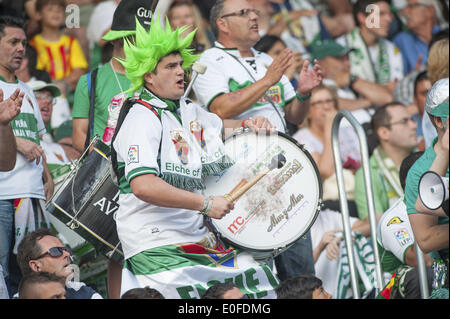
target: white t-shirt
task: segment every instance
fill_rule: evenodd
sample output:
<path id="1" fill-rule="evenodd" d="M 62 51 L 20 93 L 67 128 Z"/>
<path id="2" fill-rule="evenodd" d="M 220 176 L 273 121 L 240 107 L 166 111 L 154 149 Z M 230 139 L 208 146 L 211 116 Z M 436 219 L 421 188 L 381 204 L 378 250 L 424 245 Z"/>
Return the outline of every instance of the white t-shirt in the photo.
<path id="1" fill-rule="evenodd" d="M 41 160 L 37 165 L 36 161 L 28 162 L 25 156 L 17 151 L 16 160 L 16 164 L 13 170 L 6 172 L 0 172 L 0 200 L 20 198 L 36 198 L 45 200 L 45 196 L 42 178 L 43 168 Z M 21 137 L 34 142 L 40 146 L 39 136 L 46 132 L 45 126 L 42 120 L 39 107 L 32 90 L 24 83 L 20 81 L 13 83 L 8 83 L 0 79 L 0 87 L 3 91 L 4 96 L 4 100 L 8 99 L 14 91 L 18 88 L 25 93 L 20 114 L 15 117 L 11 122 L 11 126 L 16 137 Z"/>
<path id="2" fill-rule="evenodd" d="M 124 121 L 113 145 L 117 153 L 117 160 L 119 166 L 124 165 L 124 174 L 126 179 L 120 188 L 119 203 L 120 207 L 116 215 L 116 221 L 118 233 L 126 259 L 146 250 L 159 246 L 189 242 L 198 242 L 208 233 L 207 228 L 203 226 L 203 216 L 192 210 L 161 207 L 142 201 L 132 193 L 129 184 L 134 177 L 145 174 L 154 174 L 158 176 L 160 170 L 157 162 L 162 131 L 161 122 L 152 112 L 142 105 L 133 106 Z"/>
<path id="3" fill-rule="evenodd" d="M 402 196 L 398 201 L 389 208 L 382 216 L 377 226 L 377 240 L 383 248 L 389 251 L 405 264 L 404 255 L 409 247 L 414 244 L 415 239 L 411 225 L 408 216 L 406 206 Z"/>
<path id="4" fill-rule="evenodd" d="M 266 73 L 267 67 L 271 64 L 273 60 L 269 55 L 252 49 L 255 58 L 242 58 L 237 49 L 225 49 L 220 43 L 216 42 L 214 48 L 209 49 L 204 52 L 199 60 L 202 64 L 206 65 L 207 69 L 205 73 L 198 76 L 197 80 L 193 83 L 193 88 L 200 105 L 203 105 L 208 108 L 210 104 L 217 96 L 242 89 L 263 78 Z M 283 75 L 280 81 L 269 89 L 266 94 L 276 107 L 277 111 L 274 108 L 263 96 L 251 107 L 233 119 L 242 120 L 249 117 L 264 116 L 276 127 L 278 131 L 285 132 L 284 106 L 296 98 L 295 90 L 287 77 Z"/>

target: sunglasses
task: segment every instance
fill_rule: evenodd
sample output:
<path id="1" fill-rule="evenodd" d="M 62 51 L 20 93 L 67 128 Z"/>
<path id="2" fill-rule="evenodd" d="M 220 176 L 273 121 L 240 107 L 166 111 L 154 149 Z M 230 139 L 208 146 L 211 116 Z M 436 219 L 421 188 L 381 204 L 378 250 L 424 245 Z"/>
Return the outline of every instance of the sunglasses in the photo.
<path id="1" fill-rule="evenodd" d="M 70 256 L 72 255 L 72 251 L 69 248 L 65 247 L 53 247 L 48 250 L 48 251 L 41 255 L 36 258 L 35 259 L 35 260 L 40 259 L 44 257 L 49 256 L 53 258 L 61 257 L 63 255 L 64 251 L 68 252 Z"/>

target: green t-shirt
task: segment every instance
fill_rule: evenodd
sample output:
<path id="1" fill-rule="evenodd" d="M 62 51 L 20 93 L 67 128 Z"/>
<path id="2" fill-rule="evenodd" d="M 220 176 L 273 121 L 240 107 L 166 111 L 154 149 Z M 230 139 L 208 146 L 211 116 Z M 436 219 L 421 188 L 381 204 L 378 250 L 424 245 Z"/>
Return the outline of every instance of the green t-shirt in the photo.
<path id="1" fill-rule="evenodd" d="M 372 182 L 372 188 L 376 214 L 382 214 L 389 209 L 391 203 L 399 198 L 399 194 L 393 189 L 385 178 L 377 161 L 372 154 L 369 161 L 370 171 Z M 358 213 L 358 217 L 363 221 L 368 215 L 368 209 L 366 197 L 366 187 L 364 181 L 364 173 L 362 167 L 359 168 L 355 174 L 355 183 L 354 198 Z"/>
<path id="2" fill-rule="evenodd" d="M 102 137 L 107 124 L 108 114 L 108 108 L 111 103 L 112 98 L 120 93 L 129 89 L 131 83 L 125 75 L 116 72 L 117 80 L 109 62 L 99 68 L 97 76 L 95 92 L 94 127 L 94 132 L 92 137 L 97 134 Z M 86 75 L 83 75 L 78 82 L 75 92 L 75 97 L 72 115 L 73 118 L 89 118 L 89 112 L 90 102 Z M 117 81 L 118 80 L 120 84 L 120 87 Z"/>
<path id="3" fill-rule="evenodd" d="M 434 149 L 434 146 L 439 138 L 436 137 L 433 141 L 431 146 L 426 149 L 424 153 L 414 164 L 410 169 L 408 173 L 406 181 L 405 194 L 405 203 L 407 207 L 407 214 L 414 214 L 418 213 L 414 207 L 418 197 L 418 187 L 420 179 L 423 174 L 428 171 L 432 164 L 436 156 Z M 448 224 L 450 218 L 446 217 L 438 217 L 438 224 Z M 444 256 L 448 256 L 448 248 L 440 251 Z M 449 175 L 449 171 L 448 168 L 445 176 L 448 177 Z M 436 254 L 431 254 L 432 258 L 437 258 Z"/>

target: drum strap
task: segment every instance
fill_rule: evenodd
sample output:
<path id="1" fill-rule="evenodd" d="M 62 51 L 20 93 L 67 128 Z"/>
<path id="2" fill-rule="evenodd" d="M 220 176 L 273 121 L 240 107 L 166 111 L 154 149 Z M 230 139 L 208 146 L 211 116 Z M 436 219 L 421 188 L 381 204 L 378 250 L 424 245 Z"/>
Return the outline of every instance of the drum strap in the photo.
<path id="1" fill-rule="evenodd" d="M 117 163 L 117 153 L 114 148 L 113 144 L 120 129 L 122 124 L 130 110 L 136 103 L 140 104 L 146 107 L 154 113 L 157 118 L 161 121 L 161 117 L 156 108 L 144 101 L 139 99 L 138 100 L 132 99 L 127 99 L 121 108 L 113 137 L 111 141 L 111 161 L 112 171 L 111 173 L 113 182 L 117 185 L 119 185 L 119 180 L 124 174 L 123 170 L 119 171 Z"/>
<path id="2" fill-rule="evenodd" d="M 87 73 L 86 78 L 88 87 L 89 105 L 89 120 L 88 129 L 85 142 L 85 149 L 89 146 L 91 135 L 93 134 L 94 128 L 94 116 L 95 102 L 96 80 L 98 69 L 98 67 L 91 72 Z"/>

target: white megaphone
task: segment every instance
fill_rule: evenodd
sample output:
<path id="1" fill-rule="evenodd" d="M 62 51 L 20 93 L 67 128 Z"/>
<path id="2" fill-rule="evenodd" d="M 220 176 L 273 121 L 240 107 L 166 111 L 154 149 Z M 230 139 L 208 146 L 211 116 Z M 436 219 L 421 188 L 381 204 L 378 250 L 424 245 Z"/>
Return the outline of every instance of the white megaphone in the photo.
<path id="1" fill-rule="evenodd" d="M 419 186 L 419 195 L 421 200 L 425 207 L 431 210 L 435 210 L 441 207 L 445 200 L 449 198 L 449 177 L 443 177 L 432 171 L 428 171 L 420 177 Z"/>

